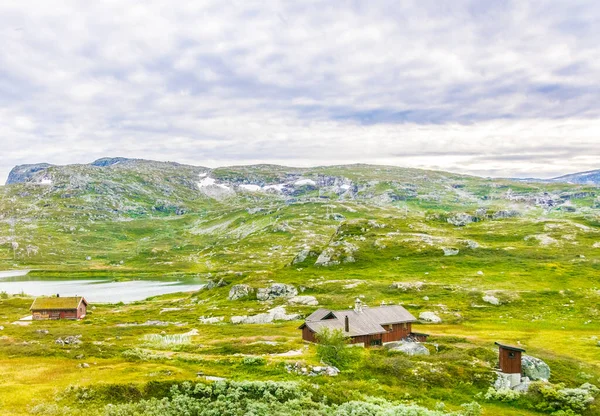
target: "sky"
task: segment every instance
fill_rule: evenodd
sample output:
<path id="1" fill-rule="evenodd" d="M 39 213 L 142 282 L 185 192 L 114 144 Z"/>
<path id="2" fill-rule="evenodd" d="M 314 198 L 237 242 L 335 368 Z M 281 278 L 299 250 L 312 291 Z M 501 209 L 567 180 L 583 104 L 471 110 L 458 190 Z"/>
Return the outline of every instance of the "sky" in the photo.
<path id="1" fill-rule="evenodd" d="M 486 176 L 519 177 L 547 177 L 600 168 L 600 3 L 593 1 L 503 1 L 392 1 L 382 0 L 230 1 L 94 0 L 3 0 L 0 4 L 0 183 L 14 165 L 44 162 L 55 164 L 88 163 L 100 157 L 129 157 L 178 162 L 209 167 L 258 163 L 275 163 L 290 166 L 309 166 L 354 163 L 371 163 L 435 169 Z"/>

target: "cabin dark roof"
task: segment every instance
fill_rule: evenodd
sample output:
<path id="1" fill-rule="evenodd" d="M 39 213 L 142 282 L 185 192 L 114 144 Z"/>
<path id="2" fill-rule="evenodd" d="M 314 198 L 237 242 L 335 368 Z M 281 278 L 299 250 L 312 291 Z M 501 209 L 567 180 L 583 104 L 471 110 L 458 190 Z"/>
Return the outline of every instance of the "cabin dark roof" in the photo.
<path id="1" fill-rule="evenodd" d="M 382 325 L 402 323 L 415 322 L 416 318 L 400 305 L 390 305 L 372 308 L 364 307 L 361 312 L 353 309 L 336 311 L 332 311 L 325 309 L 319 309 L 309 316 L 301 327 L 307 326 L 312 332 L 319 332 L 322 328 L 337 329 L 345 330 L 345 318 L 348 317 L 350 330 L 347 334 L 352 337 L 359 336 L 386 333 L 387 331 Z M 334 319 L 325 319 L 331 314 Z"/>
<path id="2" fill-rule="evenodd" d="M 82 302 L 86 305 L 88 304 L 83 297 L 46 297 L 44 298 L 36 298 L 30 308 L 30 310 L 73 310 L 78 308 L 80 303 Z"/>
<path id="3" fill-rule="evenodd" d="M 525 349 L 523 349 L 519 347 L 503 344 L 499 343 L 500 342 L 495 342 L 495 345 L 497 345 L 502 348 L 509 350 L 521 352 L 525 352 Z"/>

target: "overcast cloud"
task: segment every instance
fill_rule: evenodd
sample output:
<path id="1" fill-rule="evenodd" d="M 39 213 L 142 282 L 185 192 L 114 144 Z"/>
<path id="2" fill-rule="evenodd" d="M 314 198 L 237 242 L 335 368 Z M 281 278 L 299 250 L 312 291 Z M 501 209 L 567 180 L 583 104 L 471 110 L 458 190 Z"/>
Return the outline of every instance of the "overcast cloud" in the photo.
<path id="1" fill-rule="evenodd" d="M 363 162 L 438 169 L 489 176 L 555 176 L 566 173 L 600 168 L 600 3 L 593 1 L 332 1 L 196 1 L 192 2 L 99 0 L 93 2 L 46 0 L 3 0 L 0 7 L 0 182 L 15 164 L 46 162 L 57 164 L 84 163 L 106 155 L 168 160 L 211 167 L 231 164 L 276 163 L 297 166 Z"/>

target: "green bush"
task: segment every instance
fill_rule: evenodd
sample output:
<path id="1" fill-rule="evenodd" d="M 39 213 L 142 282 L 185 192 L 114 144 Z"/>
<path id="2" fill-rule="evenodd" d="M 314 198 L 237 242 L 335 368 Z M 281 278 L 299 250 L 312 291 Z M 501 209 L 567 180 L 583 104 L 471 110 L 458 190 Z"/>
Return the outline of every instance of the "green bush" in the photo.
<path id="1" fill-rule="evenodd" d="M 346 368 L 358 354 L 355 348 L 348 348 L 349 341 L 349 337 L 346 336 L 343 331 L 338 329 L 334 330 L 327 328 L 322 328 L 316 335 L 317 343 L 317 354 L 319 358 L 323 363 L 340 368 Z"/>

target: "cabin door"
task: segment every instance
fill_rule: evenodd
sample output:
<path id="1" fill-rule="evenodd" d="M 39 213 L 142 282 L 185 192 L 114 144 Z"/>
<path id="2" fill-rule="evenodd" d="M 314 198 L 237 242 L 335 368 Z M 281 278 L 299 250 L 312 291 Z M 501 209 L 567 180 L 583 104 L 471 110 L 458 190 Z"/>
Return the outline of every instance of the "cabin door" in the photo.
<path id="1" fill-rule="evenodd" d="M 65 318 L 65 314 L 62 310 L 59 315 L 60 319 L 64 319 Z"/>

